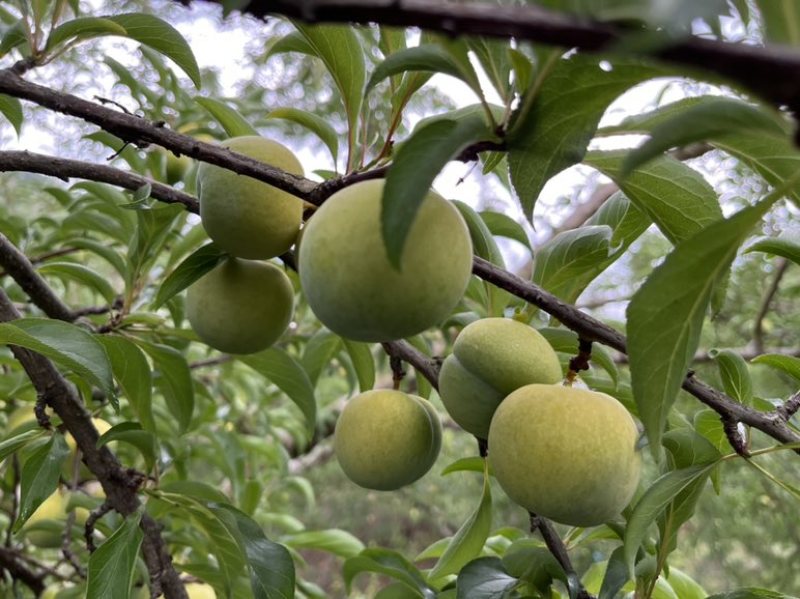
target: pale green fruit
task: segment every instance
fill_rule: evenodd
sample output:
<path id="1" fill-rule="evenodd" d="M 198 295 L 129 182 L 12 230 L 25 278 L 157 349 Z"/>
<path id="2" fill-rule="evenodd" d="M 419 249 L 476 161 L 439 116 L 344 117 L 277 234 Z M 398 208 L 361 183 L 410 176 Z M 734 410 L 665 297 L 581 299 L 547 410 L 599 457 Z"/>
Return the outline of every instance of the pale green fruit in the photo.
<path id="1" fill-rule="evenodd" d="M 14 432 L 22 432 L 21 428 L 25 425 L 25 430 L 31 429 L 37 427 L 35 413 L 33 404 L 26 404 L 14 410 L 8 417 L 4 435 L 9 436 Z"/>
<path id="2" fill-rule="evenodd" d="M 464 429 L 482 439 L 487 439 L 491 418 L 503 398 L 516 389 L 525 385 L 535 383 L 553 384 L 562 380 L 562 372 L 557 355 L 544 337 L 530 326 L 510 319 L 500 318 L 485 318 L 471 323 L 462 330 L 455 341 L 452 354 L 445 359 L 439 376 L 439 394 L 449 414 Z"/>
<path id="3" fill-rule="evenodd" d="M 349 400 L 336 425 L 334 445 L 336 455 L 342 469 L 349 479 L 362 487 L 378 490 L 394 490 L 418 480 L 431 468 L 439 453 L 441 446 L 441 425 L 435 409 L 425 399 L 394 390 L 373 390 L 361 394 Z"/>
<path id="4" fill-rule="evenodd" d="M 343 337 L 364 341 L 384 341 L 406 337 L 419 333 L 445 319 L 460 300 L 469 282 L 472 260 L 472 246 L 467 227 L 456 208 L 436 193 L 430 192 L 423 202 L 410 230 L 401 259 L 400 271 L 396 270 L 388 260 L 381 232 L 380 212 L 384 180 L 369 180 L 344 188 L 329 198 L 307 223 L 299 250 L 299 272 L 303 290 L 314 313 L 326 326 Z"/>
<path id="5" fill-rule="evenodd" d="M 28 519 L 23 527 L 25 537 L 34 545 L 41 548 L 57 548 L 62 546 L 62 535 L 67 514 L 66 510 L 68 505 L 69 497 L 67 493 L 63 493 L 58 490 L 45 499 Z"/>
<path id="6" fill-rule="evenodd" d="M 602 393 L 556 385 L 533 384 L 521 387 L 503 400 L 492 419 L 488 440 L 489 460 L 498 482 L 511 499 L 529 511 L 561 523 L 576 526 L 592 526 L 601 524 L 617 516 L 629 503 L 637 487 L 640 475 L 641 458 L 636 446 L 639 435 L 635 422 L 625 408 L 615 399 Z"/>
<path id="7" fill-rule="evenodd" d="M 217 599 L 217 596 L 214 590 L 210 585 L 203 583 L 188 583 L 184 585 L 184 587 L 188 595 L 189 599 Z"/>
<path id="8" fill-rule="evenodd" d="M 201 220 L 208 235 L 220 248 L 234 256 L 252 259 L 264 259 L 277 256 L 287 251 L 295 241 L 301 224 L 303 205 L 300 199 L 261 181 L 203 162 L 198 169 L 197 181 Z M 276 142 L 257 136 L 244 136 L 230 139 L 221 143 L 225 147 L 292 174 L 303 176 L 302 165 L 288 148 Z"/>
<path id="9" fill-rule="evenodd" d="M 202 341 L 221 351 L 236 354 L 247 354 L 265 349 L 275 343 L 287 329 L 293 313 L 294 293 L 290 280 L 280 268 L 270 263 L 231 258 L 216 267 L 188 288 L 186 303 L 186 311 L 189 322 Z"/>

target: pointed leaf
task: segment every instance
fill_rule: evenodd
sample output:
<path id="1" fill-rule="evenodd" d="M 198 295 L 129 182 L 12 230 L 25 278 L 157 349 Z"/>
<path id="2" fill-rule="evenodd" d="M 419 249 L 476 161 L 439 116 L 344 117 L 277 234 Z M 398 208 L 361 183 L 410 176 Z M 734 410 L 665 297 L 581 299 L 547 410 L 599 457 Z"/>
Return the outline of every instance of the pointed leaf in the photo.
<path id="1" fill-rule="evenodd" d="M 256 129 L 251 125 L 234 109 L 229 106 L 225 102 L 211 98 L 198 96 L 194 98 L 198 104 L 208 111 L 211 115 L 223 128 L 229 137 L 233 137 L 249 135 L 258 135 Z"/>
<path id="2" fill-rule="evenodd" d="M 627 89 L 647 79 L 663 75 L 664 71 L 636 62 L 615 61 L 611 72 L 602 71 L 596 56 L 578 54 L 566 60 L 560 60 L 542 84 L 532 105 L 523 102 L 517 113 L 508 138 L 511 181 L 520 200 L 524 214 L 530 221 L 535 203 L 544 185 L 551 177 L 582 160 L 602 115 L 613 100 Z"/>
<path id="3" fill-rule="evenodd" d="M 375 364 L 369 344 L 346 339 L 342 339 L 356 373 L 359 383 L 359 389 L 361 393 L 370 390 L 374 387 L 376 374 L 375 369 Z"/>
<path id="4" fill-rule="evenodd" d="M 624 554 L 629 574 L 633 575 L 635 559 L 640 546 L 646 535 L 649 527 L 658 517 L 670 502 L 692 483 L 707 476 L 716 464 L 698 465 L 683 469 L 670 471 L 657 479 L 637 502 L 628 520 L 625 532 L 624 543 Z"/>
<path id="5" fill-rule="evenodd" d="M 744 253 L 759 252 L 781 256 L 788 259 L 800 266 L 800 242 L 782 237 L 769 238 L 768 236 L 757 240 L 746 248 Z"/>
<path id="6" fill-rule="evenodd" d="M 26 318 L 0 324 L 0 343 L 17 345 L 36 352 L 73 371 L 104 391 L 110 398 L 114 396 L 112 372 L 108 357 L 104 349 L 91 334 L 74 325 L 56 320 L 40 318 Z"/>
<path id="7" fill-rule="evenodd" d="M 599 594 L 598 599 L 614 599 L 630 578 L 630 574 L 625 562 L 624 547 L 617 547 L 612 553 L 608 561 L 606 569 Z"/>
<path id="8" fill-rule="evenodd" d="M 426 583 L 421 573 L 399 553 L 387 549 L 377 548 L 367 548 L 355 557 L 350 558 L 345 561 L 343 574 L 347 591 L 349 592 L 354 578 L 362 572 L 370 572 L 384 575 L 399 581 L 415 592 L 424 599 L 435 599 L 436 591 Z"/>
<path id="9" fill-rule="evenodd" d="M 86 599 L 106 599 L 111 597 L 126 599 L 130 596 L 130 592 L 136 571 L 136 561 L 143 538 L 143 533 L 139 527 L 141 513 L 136 513 L 125 518 L 123 524 L 89 557 Z"/>
<path id="10" fill-rule="evenodd" d="M 760 364 L 764 364 L 787 373 L 800 381 L 800 358 L 792 356 L 777 354 L 764 354 L 751 360 L 751 363 Z"/>
<path id="11" fill-rule="evenodd" d="M 41 504 L 57 490 L 62 466 L 70 451 L 62 434 L 54 433 L 46 444 L 35 450 L 25 462 L 22 468 L 20 483 L 20 494 L 21 500 L 18 517 L 13 529 L 17 532 Z"/>
<path id="12" fill-rule="evenodd" d="M 109 19 L 100 17 L 80 17 L 63 23 L 52 30 L 47 40 L 45 49 L 50 50 L 56 47 L 65 41 L 69 40 L 73 41 L 87 39 L 104 35 L 110 35 L 125 36 L 127 32 L 123 26 Z"/>
<path id="13" fill-rule="evenodd" d="M 138 340 L 138 344 L 152 359 L 157 369 L 158 376 L 155 380 L 166 400 L 170 413 L 175 417 L 179 430 L 182 434 L 188 429 L 194 410 L 194 390 L 190 370 L 184 355 L 172 347 Z"/>
<path id="14" fill-rule="evenodd" d="M 454 535 L 444 553 L 428 574 L 428 578 L 433 581 L 448 575 L 456 573 L 469 562 L 480 555 L 491 528 L 491 501 L 490 478 L 487 470 L 485 470 L 483 489 L 480 502 L 476 509 Z"/>
<path id="15" fill-rule="evenodd" d="M 153 15 L 142 13 L 129 13 L 120 15 L 109 16 L 105 18 L 125 28 L 125 36 L 135 40 L 155 50 L 174 61 L 189 77 L 198 89 L 202 86 L 199 68 L 190 46 L 180 33 L 170 24 Z"/>
<path id="16" fill-rule="evenodd" d="M 96 445 L 100 447 L 112 441 L 120 441 L 131 445 L 140 451 L 145 460 L 146 468 L 147 472 L 151 471 L 156 461 L 156 454 L 157 448 L 156 439 L 153 433 L 143 430 L 142 426 L 138 423 L 132 422 L 124 422 L 114 426 L 99 437 Z"/>
<path id="17" fill-rule="evenodd" d="M 441 476 L 456 472 L 469 471 L 474 472 L 483 473 L 487 466 L 486 460 L 478 456 L 473 456 L 465 458 L 461 458 L 445 467 L 441 472 Z"/>
<path id="18" fill-rule="evenodd" d="M 486 210 L 488 211 L 481 211 L 479 214 L 494 237 L 495 236 L 504 237 L 518 242 L 532 252 L 530 240 L 524 228 L 515 220 L 504 213 Z"/>
<path id="19" fill-rule="evenodd" d="M 752 383 L 746 361 L 738 353 L 725 349 L 719 350 L 713 349 L 709 352 L 709 356 L 714 359 L 717 364 L 725 392 L 738 401 L 746 405 L 752 405 L 753 399 L 753 394 Z"/>
<path id="20" fill-rule="evenodd" d="M 285 393 L 300 409 L 306 420 L 306 429 L 310 436 L 313 432 L 316 425 L 316 403 L 313 386 L 306 372 L 298 362 L 282 349 L 272 347 L 259 353 L 238 357 L 238 359 L 272 382 Z"/>
<path id="21" fill-rule="evenodd" d="M 756 205 L 743 210 L 729 219 L 716 222 L 678 246 L 650 276 L 633 297 L 627 309 L 628 348 L 633 392 L 652 450 L 658 453 L 662 431 L 669 412 L 697 348 L 706 310 L 714 287 L 726 272 L 734 258 L 739 247 L 753 227 L 780 196 L 774 193 Z"/>
<path id="22" fill-rule="evenodd" d="M 446 50 L 437 44 L 424 44 L 419 46 L 404 49 L 390 55 L 381 63 L 377 67 L 367 83 L 366 90 L 370 90 L 381 81 L 391 76 L 410 71 L 415 72 L 419 71 L 445 74 L 466 81 L 460 66 Z"/>
<path id="23" fill-rule="evenodd" d="M 330 529 L 326 530 L 305 531 L 288 536 L 283 539 L 288 546 L 296 549 L 307 548 L 325 551 L 344 558 L 349 558 L 355 556 L 365 549 L 364 544 L 357 538 L 347 531 L 338 529 Z"/>
<path id="24" fill-rule="evenodd" d="M 387 176 L 382 205 L 381 219 L 383 236 L 388 258 L 395 267 L 399 269 L 402 253 L 407 236 L 419 207 L 430 189 L 434 179 L 449 161 L 468 145 L 492 135 L 482 118 L 475 117 L 461 121 L 443 120 L 434 122 L 417 130 L 403 144 L 397 153 Z"/>
<path id="25" fill-rule="evenodd" d="M 151 432 L 155 432 L 155 425 L 152 415 L 152 377 L 150 367 L 143 353 L 134 343 L 123 337 L 116 335 L 96 335 L 96 339 L 105 349 L 110 361 L 114 377 L 125 395 L 144 428 Z"/>
<path id="26" fill-rule="evenodd" d="M 756 0 L 755 4 L 758 8 L 765 31 L 765 41 L 777 44 L 800 45 L 800 12 L 796 3 L 791 0 Z"/>
<path id="27" fill-rule="evenodd" d="M 0 40 L 0 58 L 3 57 L 16 47 L 23 44 L 27 44 L 28 40 L 26 33 L 26 26 L 24 21 L 21 19 L 2 33 L 2 40 Z"/>
<path id="28" fill-rule="evenodd" d="M 21 102 L 16 98 L 4 94 L 0 94 L 0 112 L 13 126 L 18 136 L 21 134 L 21 128 L 24 118 Z"/>
<path id="29" fill-rule="evenodd" d="M 29 442 L 42 436 L 46 431 L 37 427 L 36 429 L 26 430 L 18 434 L 3 440 L 0 444 L 0 464 L 8 457 L 26 446 Z"/>
<path id="30" fill-rule="evenodd" d="M 36 269 L 43 276 L 53 275 L 65 280 L 73 280 L 81 284 L 94 290 L 100 295 L 110 304 L 114 302 L 117 295 L 107 278 L 93 270 L 81 264 L 70 262 L 47 262 Z"/>
<path id="31" fill-rule="evenodd" d="M 210 243 L 198 249 L 182 261 L 164 280 L 152 305 L 152 309 L 157 309 L 170 299 L 191 285 L 219 264 L 227 255 L 214 244 Z"/>
<path id="32" fill-rule="evenodd" d="M 342 339 L 328 330 L 323 328 L 313 335 L 306 344 L 303 353 L 301 361 L 302 365 L 306 371 L 312 384 L 316 384 L 321 372 L 329 365 L 331 361 L 341 348 L 342 343 Z"/>
<path id="33" fill-rule="evenodd" d="M 520 584 L 520 580 L 507 573 L 501 560 L 496 557 L 482 557 L 472 561 L 459 572 L 456 585 L 456 599 L 503 599 L 507 597 L 509 592 Z"/>
<path id="34" fill-rule="evenodd" d="M 279 108 L 267 113 L 266 118 L 272 118 L 288 120 L 298 124 L 306 128 L 319 137 L 330 151 L 335 165 L 338 157 L 338 134 L 328 121 L 313 113 L 295 108 Z"/>

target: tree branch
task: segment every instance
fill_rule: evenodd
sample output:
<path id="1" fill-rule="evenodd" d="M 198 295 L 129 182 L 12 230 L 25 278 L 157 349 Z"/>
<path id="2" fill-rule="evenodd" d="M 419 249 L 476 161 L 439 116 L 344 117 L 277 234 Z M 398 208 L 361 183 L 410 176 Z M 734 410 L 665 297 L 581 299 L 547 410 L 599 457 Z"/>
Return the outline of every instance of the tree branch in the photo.
<path id="1" fill-rule="evenodd" d="M 570 559 L 565 545 L 550 521 L 529 511 L 531 532 L 539 531 L 549 551 L 556 559 L 561 566 L 567 576 L 571 576 L 577 578 L 576 573 Z M 580 599 L 594 599 L 594 597 L 580 584 L 577 597 Z"/>
<path id="2" fill-rule="evenodd" d="M 778 290 L 781 281 L 789 265 L 789 261 L 785 258 L 779 258 L 777 262 L 778 265 L 771 282 L 763 297 L 755 322 L 753 329 L 752 339 L 754 350 L 757 354 L 764 353 L 763 325 L 763 321 L 767 314 L 770 306 Z"/>
<path id="3" fill-rule="evenodd" d="M 21 562 L 17 553 L 11 548 L 0 546 L 0 570 L 6 570 L 11 576 L 12 580 L 19 580 L 27 586 L 38 596 L 44 591 L 44 576 L 29 569 L 27 565 Z"/>

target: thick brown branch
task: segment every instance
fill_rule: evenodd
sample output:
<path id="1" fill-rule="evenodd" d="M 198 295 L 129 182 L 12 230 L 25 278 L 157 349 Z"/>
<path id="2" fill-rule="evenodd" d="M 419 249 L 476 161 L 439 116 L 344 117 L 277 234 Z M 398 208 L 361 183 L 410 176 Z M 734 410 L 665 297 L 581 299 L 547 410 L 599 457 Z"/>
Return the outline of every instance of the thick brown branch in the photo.
<path id="1" fill-rule="evenodd" d="M 266 11 L 310 22 L 377 23 L 404 27 L 416 26 L 453 35 L 476 35 L 524 40 L 593 52 L 610 51 L 624 43 L 626 30 L 618 27 L 545 10 L 533 4 L 501 6 L 490 3 L 445 3 L 426 0 L 308 0 L 274 0 L 267 4 L 251 2 L 247 11 L 264 17 Z M 666 37 L 649 45 L 656 57 L 688 67 L 699 68 L 724 77 L 745 87 L 778 106 L 786 105 L 796 110 L 800 104 L 800 54 L 786 47 L 776 46 L 761 47 L 715 41 L 693 37 L 670 39 Z"/>
<path id="2" fill-rule="evenodd" d="M 394 358 L 398 358 L 412 365 L 418 373 L 425 377 L 431 384 L 434 388 L 438 390 L 438 377 L 440 366 L 437 361 L 428 357 L 408 343 L 404 341 L 388 341 L 381 344 L 384 349 L 389 356 Z"/>
<path id="3" fill-rule="evenodd" d="M 97 447 L 98 433 L 92 423 L 91 416 L 64 377 L 47 358 L 23 348 L 12 346 L 13 354 L 22 365 L 41 399 L 47 403 L 59 416 L 76 441 L 88 467 L 97 477 L 103 488 L 109 503 L 122 515 L 131 515 L 141 506 L 136 492 L 142 480 L 131 471 L 124 469 L 113 453 L 105 446 Z M 169 580 L 170 591 L 166 595 L 168 599 L 188 599 L 175 569 L 159 556 L 167 554 L 165 544 L 157 530 L 147 529 L 144 517 L 141 524 L 145 532 L 143 550 L 151 577 L 158 577 Z M 0 288 L 0 322 L 9 322 L 21 317 L 4 291 Z"/>

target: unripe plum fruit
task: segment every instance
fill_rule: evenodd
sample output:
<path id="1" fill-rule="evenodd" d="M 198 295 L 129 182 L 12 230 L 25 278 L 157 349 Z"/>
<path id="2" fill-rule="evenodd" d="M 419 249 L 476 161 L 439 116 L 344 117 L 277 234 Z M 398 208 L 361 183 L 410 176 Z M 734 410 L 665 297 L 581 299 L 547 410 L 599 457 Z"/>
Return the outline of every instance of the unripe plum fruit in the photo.
<path id="1" fill-rule="evenodd" d="M 220 248 L 236 257 L 255 259 L 265 259 L 277 256 L 287 251 L 295 241 L 301 224 L 303 204 L 300 199 L 271 185 L 208 163 L 202 163 L 198 169 L 197 182 L 201 220 L 208 235 Z M 302 165 L 290 150 L 277 142 L 258 136 L 241 136 L 222 142 L 225 147 L 292 174 L 303 176 Z"/>
<path id="2" fill-rule="evenodd" d="M 190 599 L 217 599 L 216 591 L 210 585 L 203 583 L 192 582 L 184 585 L 187 594 Z"/>
<path id="3" fill-rule="evenodd" d="M 278 266 L 270 263 L 230 258 L 217 266 L 189 287 L 186 302 L 186 311 L 189 322 L 202 341 L 221 351 L 236 354 L 247 354 L 265 349 L 275 343 L 287 329 L 293 313 L 294 291 L 290 280 Z"/>
<path id="4" fill-rule="evenodd" d="M 452 354 L 445 359 L 439 376 L 439 394 L 446 409 L 453 419 L 464 429 L 482 439 L 487 439 L 491 418 L 503 398 L 516 389 L 525 385 L 535 383 L 553 384 L 562 380 L 562 372 L 557 355 L 545 338 L 533 328 L 520 322 L 504 318 L 485 318 L 471 323 L 462 330 L 455 341 Z"/>
<path id="5" fill-rule="evenodd" d="M 337 458 L 342 469 L 349 479 L 360 486 L 376 490 L 394 490 L 412 483 L 422 477 L 433 466 L 441 447 L 441 424 L 435 409 L 425 399 L 394 390 L 372 390 L 361 394 L 349 400 L 336 423 L 334 446 Z"/>
<path id="6" fill-rule="evenodd" d="M 298 269 L 304 293 L 315 315 L 331 330 L 346 338 L 363 341 L 387 341 L 417 334 L 443 320 L 462 298 L 471 274 L 472 244 L 466 224 L 456 208 L 436 193 L 429 192 L 420 207 L 409 232 L 401 258 L 400 270 L 396 270 L 389 261 L 382 237 L 380 219 L 384 180 L 368 180 L 342 189 L 329 198 L 306 224 L 299 249 Z"/>
<path id="7" fill-rule="evenodd" d="M 519 388 L 502 401 L 492 420 L 488 440 L 489 461 L 499 484 L 513 501 L 532 512 L 564 524 L 584 527 L 602 524 L 618 515 L 629 503 L 638 485 L 641 467 L 641 457 L 637 447 L 639 435 L 635 422 L 624 406 L 611 396 L 593 391 L 556 385 L 533 384 Z"/>

